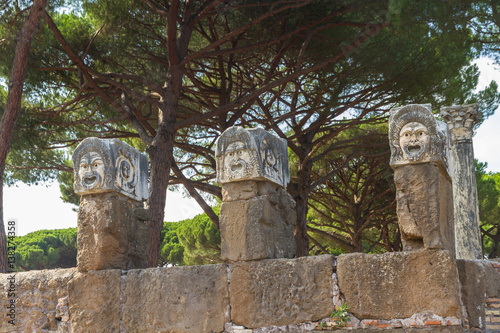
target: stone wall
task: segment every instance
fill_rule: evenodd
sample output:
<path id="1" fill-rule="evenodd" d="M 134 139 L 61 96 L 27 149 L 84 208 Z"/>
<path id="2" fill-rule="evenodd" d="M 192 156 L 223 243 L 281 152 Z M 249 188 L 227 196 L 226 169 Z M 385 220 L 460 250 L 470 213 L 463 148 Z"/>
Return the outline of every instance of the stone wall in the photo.
<path id="1" fill-rule="evenodd" d="M 465 327 L 475 328 L 500 331 L 500 262 L 477 260 L 467 260 L 463 259 L 457 261 L 462 289 L 462 296 L 463 302 L 468 314 L 468 319 L 465 323 Z"/>
<path id="2" fill-rule="evenodd" d="M 337 324 L 329 318 L 336 305 L 347 303 L 350 307 L 350 322 L 342 329 L 353 330 L 417 331 L 448 332 L 461 332 L 464 328 L 500 331 L 500 263 L 492 261 L 455 260 L 449 252 L 440 250 L 422 250 L 418 251 L 378 255 L 352 254 L 335 257 L 327 255 L 294 259 L 274 259 L 213 265 L 131 270 L 109 270 L 78 272 L 74 269 L 65 269 L 27 272 L 0 275 L 0 300 L 4 313 L 0 326 L 0 332 L 229 332 L 239 333 L 260 332 L 308 332 L 334 328 Z M 13 286 L 15 290 L 15 326 L 9 324 L 9 298 L 7 293 Z"/>

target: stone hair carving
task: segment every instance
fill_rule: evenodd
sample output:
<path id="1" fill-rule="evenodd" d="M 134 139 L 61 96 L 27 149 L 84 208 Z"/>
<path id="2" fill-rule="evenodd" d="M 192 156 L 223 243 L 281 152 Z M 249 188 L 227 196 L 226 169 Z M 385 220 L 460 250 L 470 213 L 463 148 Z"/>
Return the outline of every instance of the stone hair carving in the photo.
<path id="1" fill-rule="evenodd" d="M 449 166 L 449 137 L 448 132 L 441 122 L 436 121 L 429 105 L 420 105 L 414 104 L 391 110 L 391 114 L 389 120 L 389 139 L 391 151 L 391 166 L 428 162 L 435 161 L 441 163 L 447 170 Z"/>
<path id="2" fill-rule="evenodd" d="M 216 145 L 217 173 L 217 181 L 222 184 L 233 181 L 238 181 L 251 179 L 258 180 L 268 180 L 285 187 L 289 181 L 288 157 L 286 141 L 274 136 L 262 129 L 246 129 L 236 126 L 227 129 L 219 138 Z"/>
<path id="3" fill-rule="evenodd" d="M 114 191 L 125 195 L 139 201 L 147 200 L 148 190 L 148 163 L 147 156 L 117 139 L 85 138 L 75 150 L 73 157 L 75 181 L 74 186 L 75 193 L 82 195 Z"/>

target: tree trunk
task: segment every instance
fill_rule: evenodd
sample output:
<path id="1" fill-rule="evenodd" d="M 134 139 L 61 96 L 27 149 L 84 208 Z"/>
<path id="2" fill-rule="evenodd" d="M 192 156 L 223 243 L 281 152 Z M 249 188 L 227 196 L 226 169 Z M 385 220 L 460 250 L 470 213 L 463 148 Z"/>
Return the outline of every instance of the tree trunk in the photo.
<path id="1" fill-rule="evenodd" d="M 297 224 L 295 228 L 295 236 L 297 251 L 297 257 L 305 256 L 309 256 L 309 242 L 307 232 L 307 230 L 308 196 L 309 198 L 312 166 L 312 162 L 306 162 L 302 168 L 303 164 L 299 162 L 300 164 L 297 174 L 297 185 L 290 187 L 290 193 L 296 202 Z"/>
<path id="2" fill-rule="evenodd" d="M 27 19 L 24 24 L 18 36 L 12 68 L 8 86 L 8 92 L 5 111 L 0 122 L 0 272 L 7 272 L 7 256 L 5 231 L 3 217 L 3 178 L 6 158 L 11 144 L 13 130 L 21 109 L 21 101 L 24 82 L 27 70 L 29 53 L 32 39 L 37 29 L 41 17 L 44 11 L 47 0 L 35 0 Z"/>
<path id="3" fill-rule="evenodd" d="M 167 136 L 156 136 L 154 144 L 147 149 L 150 157 L 151 169 L 151 178 L 148 203 L 150 212 L 149 243 L 149 267 L 158 267 L 159 253 L 161 242 L 161 230 L 163 226 L 165 202 L 166 202 L 166 191 L 168 186 L 170 170 L 170 159 L 168 153 L 172 153 L 173 140 L 168 141 Z"/>

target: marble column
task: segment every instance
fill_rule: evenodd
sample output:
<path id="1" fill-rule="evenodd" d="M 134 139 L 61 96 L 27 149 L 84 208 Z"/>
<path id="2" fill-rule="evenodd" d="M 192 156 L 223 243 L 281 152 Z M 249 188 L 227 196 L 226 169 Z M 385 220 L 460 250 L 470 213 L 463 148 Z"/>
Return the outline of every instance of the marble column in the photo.
<path id="1" fill-rule="evenodd" d="M 482 259 L 482 248 L 476 180 L 472 139 L 474 126 L 481 117 L 477 104 L 470 104 L 472 105 L 441 107 L 441 114 L 444 120 L 447 124 L 451 135 L 451 159 L 454 171 L 453 182 L 454 213 L 455 219 L 455 233 L 456 255 L 457 259 Z"/>

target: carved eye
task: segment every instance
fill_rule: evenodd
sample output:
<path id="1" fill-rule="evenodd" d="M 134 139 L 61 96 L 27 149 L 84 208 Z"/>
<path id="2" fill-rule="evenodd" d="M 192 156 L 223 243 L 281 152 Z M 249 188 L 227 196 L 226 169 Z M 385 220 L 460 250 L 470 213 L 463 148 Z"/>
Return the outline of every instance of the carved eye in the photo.
<path id="1" fill-rule="evenodd" d="M 243 151 L 242 150 L 238 150 L 237 154 L 240 156 L 243 155 Z"/>
<path id="2" fill-rule="evenodd" d="M 89 165 L 84 164 L 80 165 L 80 168 L 85 169 L 89 168 L 88 167 L 88 166 Z"/>
<path id="3" fill-rule="evenodd" d="M 228 155 L 229 157 L 233 157 L 234 153 L 233 155 L 233 152 L 229 152 Z"/>
<path id="4" fill-rule="evenodd" d="M 405 133 L 404 135 L 405 137 L 409 137 L 409 133 Z"/>
<path id="5" fill-rule="evenodd" d="M 420 131 L 419 136 L 423 136 L 424 134 L 425 133 L 421 132 Z"/>
<path id="6" fill-rule="evenodd" d="M 94 163 L 93 167 L 94 166 L 96 168 L 100 165 L 98 163 Z"/>

